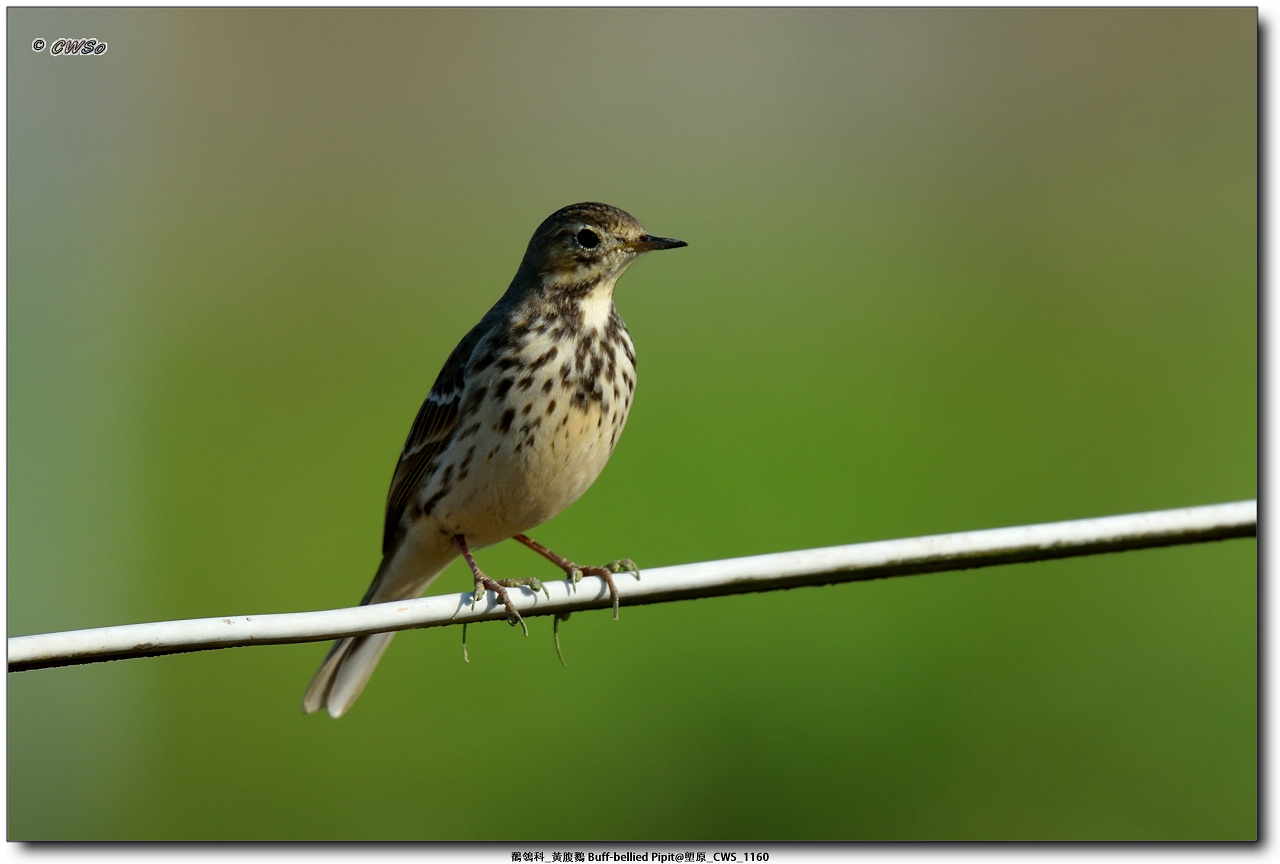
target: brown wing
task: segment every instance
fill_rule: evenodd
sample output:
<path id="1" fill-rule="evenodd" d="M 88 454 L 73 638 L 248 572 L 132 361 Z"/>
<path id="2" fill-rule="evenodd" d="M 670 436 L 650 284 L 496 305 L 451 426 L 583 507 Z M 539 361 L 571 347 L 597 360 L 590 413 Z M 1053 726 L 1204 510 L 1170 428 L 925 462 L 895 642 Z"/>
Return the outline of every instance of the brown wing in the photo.
<path id="1" fill-rule="evenodd" d="M 382 548 L 384 556 L 392 551 L 404 510 L 417 492 L 426 472 L 436 458 L 448 445 L 458 425 L 459 411 L 466 385 L 466 370 L 472 355 L 489 328 L 483 319 L 459 343 L 446 361 L 417 415 L 409 433 L 393 476 L 388 496 Z"/>

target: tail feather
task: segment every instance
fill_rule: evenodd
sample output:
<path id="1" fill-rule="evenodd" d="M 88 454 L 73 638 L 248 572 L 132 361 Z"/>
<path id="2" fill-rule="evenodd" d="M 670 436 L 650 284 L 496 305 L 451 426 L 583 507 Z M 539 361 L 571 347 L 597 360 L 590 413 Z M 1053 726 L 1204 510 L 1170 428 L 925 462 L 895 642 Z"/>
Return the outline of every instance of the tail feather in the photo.
<path id="1" fill-rule="evenodd" d="M 334 643 L 307 690 L 302 703 L 303 711 L 309 714 L 324 708 L 336 719 L 348 710 L 365 687 L 395 633 L 388 632 L 342 638 Z M 459 554 L 457 548 L 446 536 L 433 532 L 423 537 L 410 533 L 402 538 L 393 551 L 385 556 L 361 605 L 401 600 L 421 595 L 436 576 Z"/>
<path id="2" fill-rule="evenodd" d="M 326 707 L 331 717 L 337 718 L 346 712 L 361 693 L 374 671 L 381 657 L 395 634 L 391 632 L 357 637 L 349 637 L 336 642 L 325 659 L 307 691 L 303 701 L 303 711 L 309 714 Z"/>

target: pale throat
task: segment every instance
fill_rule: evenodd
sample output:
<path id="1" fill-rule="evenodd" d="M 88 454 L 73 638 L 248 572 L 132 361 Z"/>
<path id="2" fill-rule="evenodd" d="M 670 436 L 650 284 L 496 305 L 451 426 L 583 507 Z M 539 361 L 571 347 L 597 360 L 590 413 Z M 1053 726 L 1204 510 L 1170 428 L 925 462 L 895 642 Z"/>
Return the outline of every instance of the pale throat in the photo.
<path id="1" fill-rule="evenodd" d="M 600 332 L 604 331 L 609 320 L 613 309 L 613 301 L 614 287 L 618 277 L 613 277 L 602 281 L 580 300 L 580 307 L 582 315 L 582 327 L 584 331 L 596 330 Z"/>

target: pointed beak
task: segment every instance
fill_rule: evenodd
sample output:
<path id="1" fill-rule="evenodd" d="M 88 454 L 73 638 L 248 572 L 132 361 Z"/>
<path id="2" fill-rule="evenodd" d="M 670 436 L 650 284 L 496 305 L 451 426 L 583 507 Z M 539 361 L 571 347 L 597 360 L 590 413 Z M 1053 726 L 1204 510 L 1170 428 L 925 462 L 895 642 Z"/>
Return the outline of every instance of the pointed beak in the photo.
<path id="1" fill-rule="evenodd" d="M 639 240 L 626 244 L 628 249 L 634 253 L 639 254 L 650 251 L 678 248 L 689 245 L 684 241 L 671 238 L 658 237 L 646 234 Z"/>

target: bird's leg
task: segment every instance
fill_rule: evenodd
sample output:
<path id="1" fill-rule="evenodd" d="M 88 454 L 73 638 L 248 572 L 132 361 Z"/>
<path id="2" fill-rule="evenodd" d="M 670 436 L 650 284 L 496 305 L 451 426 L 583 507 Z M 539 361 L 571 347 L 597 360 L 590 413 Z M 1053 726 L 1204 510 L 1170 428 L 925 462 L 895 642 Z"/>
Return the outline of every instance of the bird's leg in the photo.
<path id="1" fill-rule="evenodd" d="M 517 534 L 513 538 L 561 568 L 576 590 L 576 584 L 586 575 L 600 576 L 608 586 L 613 606 L 613 619 L 618 620 L 619 597 L 616 585 L 612 577 L 615 573 L 632 572 L 636 579 L 640 579 L 640 572 L 634 561 L 625 558 L 600 566 L 592 566 L 582 567 L 552 551 L 536 541 L 523 534 Z"/>
<path id="2" fill-rule="evenodd" d="M 512 602 L 506 588 L 513 587 L 527 586 L 534 590 L 543 590 L 549 598 L 549 592 L 537 578 L 529 578 L 506 580 L 495 580 L 489 577 L 480 570 L 462 535 L 455 535 L 452 539 L 461 551 L 474 576 L 475 588 L 473 594 L 472 609 L 486 590 L 493 590 L 502 602 L 508 613 L 508 622 L 513 626 L 519 624 L 528 636 L 527 627 Z"/>

